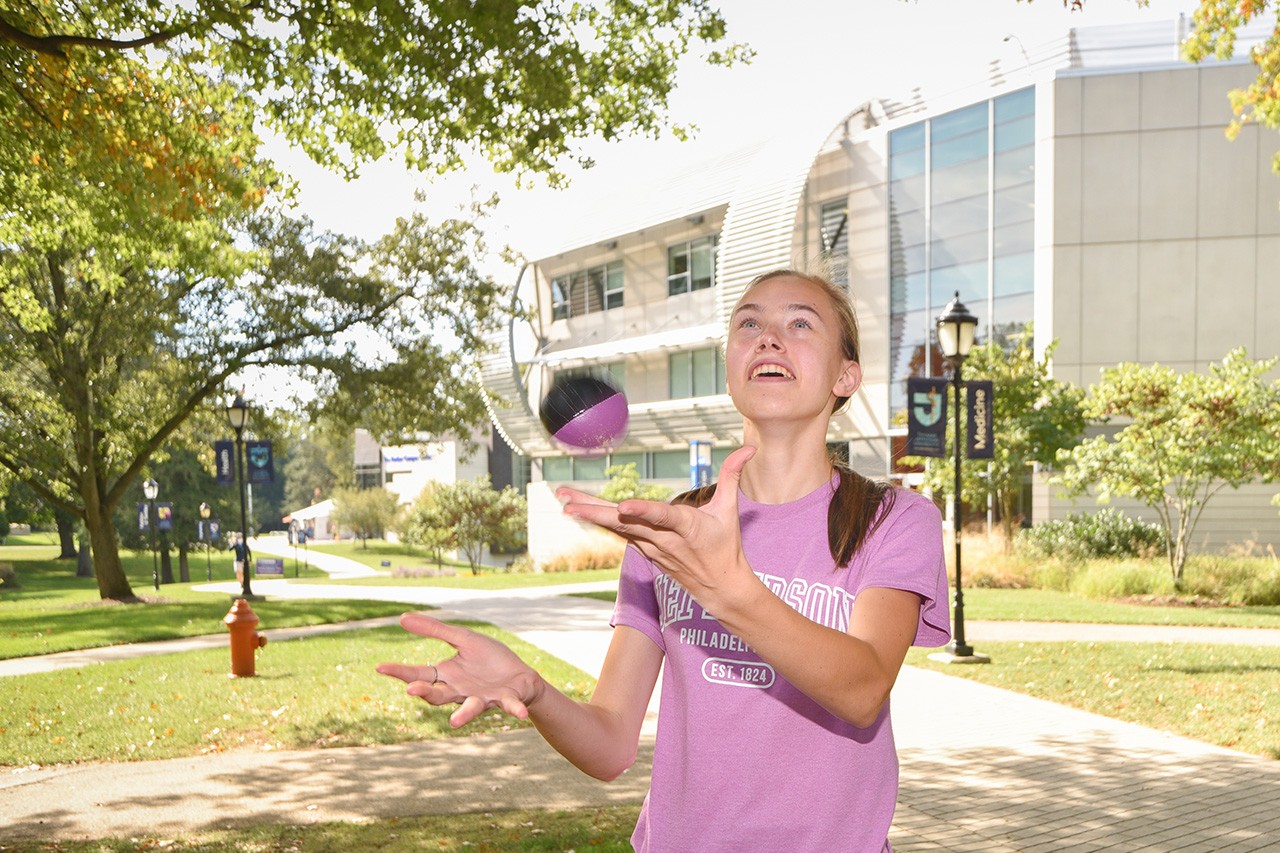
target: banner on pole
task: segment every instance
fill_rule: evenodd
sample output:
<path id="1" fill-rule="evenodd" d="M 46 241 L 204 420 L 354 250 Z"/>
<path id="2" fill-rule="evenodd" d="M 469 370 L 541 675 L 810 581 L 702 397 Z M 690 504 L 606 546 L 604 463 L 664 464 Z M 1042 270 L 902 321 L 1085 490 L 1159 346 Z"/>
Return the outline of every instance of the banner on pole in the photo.
<path id="1" fill-rule="evenodd" d="M 272 483 L 274 479 L 272 448 L 272 441 L 260 440 L 245 441 L 246 455 L 247 477 L 248 483 L 255 484 Z"/>
<path id="2" fill-rule="evenodd" d="M 945 457 L 946 407 L 946 379 L 915 377 L 908 379 L 908 433 L 906 453 L 913 456 Z"/>
<path id="3" fill-rule="evenodd" d="M 229 440 L 221 440 L 214 443 L 216 463 L 216 481 L 218 485 L 231 485 L 235 483 L 234 442 Z"/>
<path id="4" fill-rule="evenodd" d="M 991 380 L 974 380 L 966 382 L 967 429 L 967 456 L 972 459 L 992 459 L 994 454 L 993 419 L 994 388 Z"/>
<path id="5" fill-rule="evenodd" d="M 168 531 L 172 530 L 173 524 L 173 510 L 172 503 L 156 503 L 157 523 L 157 531 Z"/>
<path id="6" fill-rule="evenodd" d="M 149 529 L 149 516 L 147 503 L 137 503 L 138 531 L 145 531 Z"/>

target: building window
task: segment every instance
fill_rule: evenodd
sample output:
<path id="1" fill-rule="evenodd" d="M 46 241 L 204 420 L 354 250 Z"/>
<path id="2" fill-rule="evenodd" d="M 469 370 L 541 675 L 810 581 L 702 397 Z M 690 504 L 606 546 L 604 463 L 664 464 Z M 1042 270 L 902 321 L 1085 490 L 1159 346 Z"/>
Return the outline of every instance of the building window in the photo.
<path id="1" fill-rule="evenodd" d="M 829 265 L 829 274 L 832 282 L 846 288 L 848 281 L 848 200 L 843 198 L 836 201 L 823 204 L 820 209 L 820 237 L 823 256 Z"/>
<path id="2" fill-rule="evenodd" d="M 721 349 L 714 347 L 695 350 L 669 354 L 669 399 L 677 399 L 708 396 L 725 393 L 725 366 Z"/>
<path id="3" fill-rule="evenodd" d="M 551 283 L 552 306 L 553 320 L 561 320 L 570 317 L 570 301 L 569 278 L 567 276 L 554 278 Z"/>
<path id="4" fill-rule="evenodd" d="M 606 310 L 622 307 L 624 303 L 623 270 L 621 262 L 616 262 L 608 265 L 605 269 L 604 294 L 604 306 Z"/>
<path id="5" fill-rule="evenodd" d="M 608 264 L 589 268 L 553 278 L 551 282 L 551 297 L 553 321 L 623 306 L 624 300 L 624 286 L 623 265 L 621 261 L 615 261 Z"/>
<path id="6" fill-rule="evenodd" d="M 711 287 L 714 283 L 715 271 L 715 254 L 717 246 L 717 237 L 713 235 L 668 246 L 668 293 L 672 296 Z"/>
<path id="7" fill-rule="evenodd" d="M 955 293 L 978 318 L 977 341 L 994 340 L 1007 345 L 1033 317 L 1034 167 L 1034 89 L 1028 88 L 893 131 L 889 140 L 890 339 L 890 416 L 906 410 L 906 380 L 913 376 L 938 376 L 943 372 L 943 360 L 933 344 L 934 320 Z"/>

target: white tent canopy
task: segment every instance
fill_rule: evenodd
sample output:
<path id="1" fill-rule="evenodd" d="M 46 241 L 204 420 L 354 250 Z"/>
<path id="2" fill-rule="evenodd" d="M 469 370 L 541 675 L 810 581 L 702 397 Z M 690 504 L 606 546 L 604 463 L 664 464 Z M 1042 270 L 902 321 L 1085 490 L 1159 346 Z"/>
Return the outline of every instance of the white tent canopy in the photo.
<path id="1" fill-rule="evenodd" d="M 327 516 L 331 515 L 334 508 L 334 500 L 328 499 L 299 510 L 294 511 L 287 516 L 282 520 L 287 523 L 293 521 L 305 521 Z"/>

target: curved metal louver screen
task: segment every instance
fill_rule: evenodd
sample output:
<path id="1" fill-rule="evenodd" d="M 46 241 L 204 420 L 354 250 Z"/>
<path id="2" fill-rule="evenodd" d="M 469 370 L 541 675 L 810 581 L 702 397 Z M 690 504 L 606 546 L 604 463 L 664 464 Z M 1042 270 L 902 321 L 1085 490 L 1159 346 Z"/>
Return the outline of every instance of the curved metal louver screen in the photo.
<path id="1" fill-rule="evenodd" d="M 480 382 L 498 402 L 485 399 L 492 423 L 506 443 L 518 454 L 543 453 L 552 451 L 552 446 L 529 402 L 524 384 L 519 377 L 520 366 L 514 353 L 514 319 L 487 339 L 494 347 L 479 359 Z M 511 305 L 511 312 L 513 319 L 517 314 L 520 287 L 529 266 L 522 268 L 513 285 Z"/>
<path id="2" fill-rule="evenodd" d="M 793 234 L 807 178 L 832 123 L 826 121 L 818 132 L 800 131 L 777 138 L 762 150 L 747 173 L 749 177 L 732 197 L 726 213 L 718 250 L 716 274 L 717 312 L 722 322 L 728 322 L 730 312 L 751 280 L 761 272 L 797 265 Z"/>

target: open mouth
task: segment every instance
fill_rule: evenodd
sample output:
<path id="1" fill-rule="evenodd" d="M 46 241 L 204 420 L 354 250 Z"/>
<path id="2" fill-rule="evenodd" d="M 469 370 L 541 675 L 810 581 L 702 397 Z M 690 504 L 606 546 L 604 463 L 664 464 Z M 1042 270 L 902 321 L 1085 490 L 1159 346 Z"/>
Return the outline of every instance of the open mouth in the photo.
<path id="1" fill-rule="evenodd" d="M 789 370 L 781 365 L 765 363 L 756 366 L 751 372 L 750 379 L 765 378 L 788 379 L 795 379 L 794 374 Z"/>

